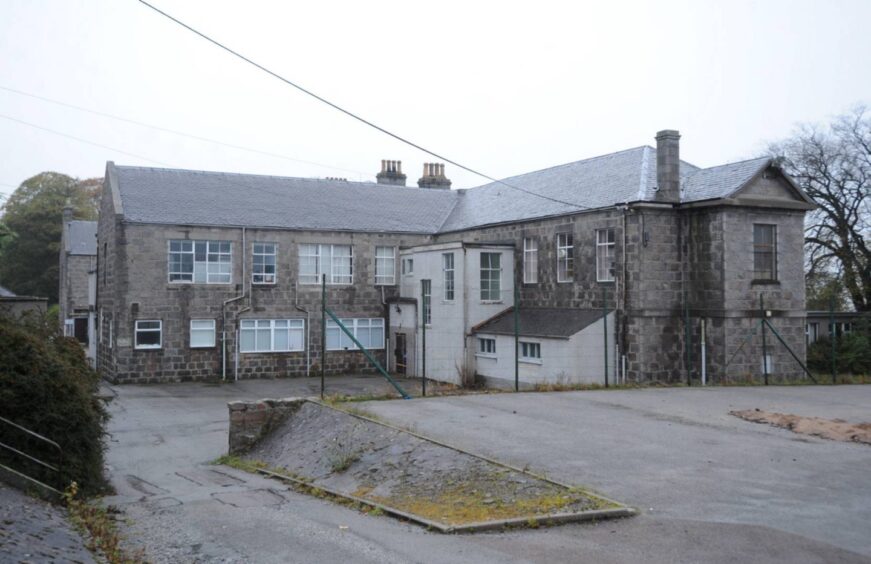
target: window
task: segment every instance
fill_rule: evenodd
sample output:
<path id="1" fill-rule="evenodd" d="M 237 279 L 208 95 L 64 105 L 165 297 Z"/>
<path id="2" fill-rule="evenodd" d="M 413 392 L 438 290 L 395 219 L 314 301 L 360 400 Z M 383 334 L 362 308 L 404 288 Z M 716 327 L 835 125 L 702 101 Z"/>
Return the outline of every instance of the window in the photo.
<path id="1" fill-rule="evenodd" d="M 496 352 L 496 343 L 495 339 L 491 338 L 478 338 L 478 354 L 483 355 L 495 356 Z"/>
<path id="2" fill-rule="evenodd" d="M 231 243 L 226 241 L 169 240 L 169 282 L 187 282 L 213 284 L 227 284 L 231 282 L 232 261 L 231 256 Z"/>
<path id="3" fill-rule="evenodd" d="M 192 319 L 190 322 L 190 348 L 209 348 L 215 346 L 216 326 L 215 320 L 211 319 Z"/>
<path id="4" fill-rule="evenodd" d="M 363 346 L 369 350 L 384 348 L 384 318 L 359 318 L 357 319 L 341 319 L 341 323 L 346 327 Z M 334 321 L 328 319 L 326 330 L 326 345 L 328 350 L 334 350 L 357 349 L 356 345 Z"/>
<path id="5" fill-rule="evenodd" d="M 812 322 L 807 324 L 806 334 L 807 336 L 807 344 L 811 344 L 816 342 L 819 338 L 819 322 Z"/>
<path id="6" fill-rule="evenodd" d="M 402 271 L 403 275 L 413 275 L 413 258 L 407 258 L 403 259 L 402 266 Z"/>
<path id="7" fill-rule="evenodd" d="M 541 347 L 540 343 L 526 342 L 520 341 L 521 353 L 521 360 L 537 362 L 541 360 Z"/>
<path id="8" fill-rule="evenodd" d="M 557 282 L 570 282 L 574 279 L 573 262 L 574 258 L 573 247 L 573 235 L 570 233 L 559 233 L 557 236 Z"/>
<path id="9" fill-rule="evenodd" d="M 322 275 L 326 275 L 326 283 L 331 284 L 351 284 L 353 279 L 353 261 L 351 245 L 305 244 L 300 244 L 299 249 L 299 279 L 301 284 L 316 284 L 320 283 Z"/>
<path id="10" fill-rule="evenodd" d="M 375 285 L 391 285 L 395 284 L 395 248 L 387 246 L 377 246 L 375 256 Z"/>
<path id="11" fill-rule="evenodd" d="M 480 297 L 482 301 L 499 301 L 501 298 L 501 282 L 500 253 L 492 253 L 482 252 L 480 256 L 480 274 L 481 284 Z"/>
<path id="12" fill-rule="evenodd" d="M 532 238 L 523 238 L 523 282 L 529 284 L 533 284 L 538 282 L 538 252 L 537 241 Z"/>
<path id="13" fill-rule="evenodd" d="M 598 229 L 596 233 L 597 242 L 596 251 L 597 277 L 597 282 L 607 282 L 614 281 L 614 275 L 615 249 L 616 245 L 615 240 L 615 233 L 614 229 Z"/>
<path id="14" fill-rule="evenodd" d="M 754 260 L 754 280 L 767 281 L 777 280 L 776 248 L 776 225 L 754 224 L 754 240 L 753 244 Z"/>
<path id="15" fill-rule="evenodd" d="M 444 253 L 442 256 L 444 284 L 444 301 L 453 301 L 455 297 L 455 278 L 454 257 L 454 253 Z"/>
<path id="16" fill-rule="evenodd" d="M 159 320 L 137 320 L 135 323 L 135 349 L 159 349 L 162 345 L 162 322 Z M 110 326 L 110 342 L 111 340 L 111 324 Z"/>
<path id="17" fill-rule="evenodd" d="M 276 257 L 277 245 L 273 243 L 253 243 L 253 257 L 252 284 L 276 284 Z"/>
<path id="18" fill-rule="evenodd" d="M 303 319 L 261 320 L 246 319 L 240 321 L 240 351 L 244 353 L 267 352 L 287 352 L 304 350 L 304 326 L 305 322 Z"/>
<path id="19" fill-rule="evenodd" d="M 432 321 L 432 310 L 431 287 L 431 280 L 427 279 L 421 280 L 422 292 L 422 303 L 423 323 L 426 325 L 431 325 Z"/>

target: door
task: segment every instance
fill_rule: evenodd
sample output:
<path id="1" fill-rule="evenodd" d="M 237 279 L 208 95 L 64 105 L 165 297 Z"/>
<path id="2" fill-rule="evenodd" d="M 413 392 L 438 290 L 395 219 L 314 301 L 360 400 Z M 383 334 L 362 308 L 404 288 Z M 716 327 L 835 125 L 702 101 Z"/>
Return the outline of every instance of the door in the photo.
<path id="1" fill-rule="evenodd" d="M 407 370 L 407 346 L 406 335 L 403 333 L 395 333 L 395 348 L 394 352 L 395 356 L 395 371 L 399 374 L 406 374 Z"/>

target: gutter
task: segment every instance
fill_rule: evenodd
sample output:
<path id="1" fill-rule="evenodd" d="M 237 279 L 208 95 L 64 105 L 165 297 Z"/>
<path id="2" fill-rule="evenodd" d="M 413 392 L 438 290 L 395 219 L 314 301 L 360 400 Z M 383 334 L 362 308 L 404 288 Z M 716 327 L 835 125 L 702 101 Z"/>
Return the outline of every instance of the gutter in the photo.
<path id="1" fill-rule="evenodd" d="M 222 302 L 222 381 L 226 381 L 227 363 L 227 321 L 226 308 L 229 304 L 237 301 L 243 299 L 246 295 L 245 276 L 246 278 L 246 227 L 241 227 L 242 239 L 242 293 L 234 297 L 228 299 Z M 234 378 L 239 379 L 236 372 L 234 369 Z M 238 319 L 238 314 L 246 310 L 242 310 L 235 315 Z"/>

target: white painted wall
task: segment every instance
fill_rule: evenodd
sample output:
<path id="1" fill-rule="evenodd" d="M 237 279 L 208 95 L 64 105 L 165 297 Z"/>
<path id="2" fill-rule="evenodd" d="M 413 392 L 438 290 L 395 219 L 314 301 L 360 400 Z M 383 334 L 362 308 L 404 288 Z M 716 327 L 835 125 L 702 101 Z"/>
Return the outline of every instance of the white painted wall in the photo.
<path id="1" fill-rule="evenodd" d="M 514 279 L 513 264 L 513 247 L 501 246 L 468 247 L 458 242 L 410 248 L 400 251 L 400 260 L 414 258 L 414 270 L 412 274 L 400 275 L 400 295 L 421 300 L 421 280 L 430 279 L 432 287 L 432 319 L 426 330 L 426 378 L 460 384 L 460 371 L 466 361 L 466 336 L 473 326 L 482 322 L 513 305 Z M 501 299 L 483 303 L 480 298 L 480 256 L 482 252 L 496 252 L 501 254 Z M 420 376 L 422 367 L 422 341 L 420 313 L 410 304 L 401 304 L 402 315 L 391 312 L 391 335 L 399 323 L 408 323 L 405 311 L 416 310 L 413 371 L 409 366 L 409 375 Z M 444 253 L 454 253 L 454 300 L 446 300 L 442 257 Z"/>
<path id="2" fill-rule="evenodd" d="M 603 321 L 599 320 L 567 339 L 521 337 L 521 341 L 535 342 L 541 345 L 541 362 L 520 360 L 518 378 L 521 384 L 529 386 L 541 383 L 580 384 L 604 384 L 604 348 Z M 478 348 L 477 337 L 492 338 L 496 340 L 496 354 L 492 356 L 484 355 L 476 352 L 475 357 L 478 374 L 494 380 L 500 385 L 513 386 L 514 374 L 515 345 L 513 336 L 478 333 L 474 339 L 475 352 Z M 615 368 L 614 313 L 608 314 L 608 364 L 609 382 L 614 383 Z"/>

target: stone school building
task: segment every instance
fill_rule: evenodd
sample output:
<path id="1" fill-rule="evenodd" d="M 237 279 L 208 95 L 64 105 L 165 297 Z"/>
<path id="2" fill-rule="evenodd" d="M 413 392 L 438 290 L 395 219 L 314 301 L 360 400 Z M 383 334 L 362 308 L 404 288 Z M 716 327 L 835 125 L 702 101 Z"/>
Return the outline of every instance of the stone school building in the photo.
<path id="1" fill-rule="evenodd" d="M 397 161 L 382 161 L 375 183 L 107 165 L 97 236 L 96 325 L 97 364 L 102 375 L 117 383 L 316 375 L 323 365 L 328 374 L 370 373 L 373 369 L 348 337 L 329 319 L 322 344 L 321 285 L 325 279 L 327 305 L 390 372 L 412 376 L 426 376 L 457 384 L 475 375 L 493 385 L 513 385 L 515 374 L 515 320 L 519 335 L 517 367 L 522 384 L 546 382 L 585 383 L 698 380 L 703 372 L 709 383 L 761 374 L 762 342 L 750 332 L 760 322 L 759 298 L 764 295 L 765 314 L 800 359 L 805 355 L 805 292 L 803 272 L 803 221 L 813 204 L 772 158 L 761 158 L 703 169 L 681 160 L 678 131 L 658 132 L 655 147 L 643 146 L 536 171 L 470 189 L 452 190 L 443 165 L 429 162 L 413 187 Z M 770 346 L 767 363 L 774 378 L 796 376 L 802 371 L 782 346 Z"/>

